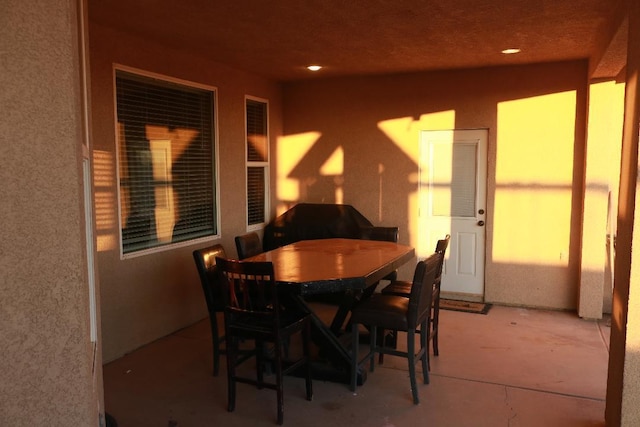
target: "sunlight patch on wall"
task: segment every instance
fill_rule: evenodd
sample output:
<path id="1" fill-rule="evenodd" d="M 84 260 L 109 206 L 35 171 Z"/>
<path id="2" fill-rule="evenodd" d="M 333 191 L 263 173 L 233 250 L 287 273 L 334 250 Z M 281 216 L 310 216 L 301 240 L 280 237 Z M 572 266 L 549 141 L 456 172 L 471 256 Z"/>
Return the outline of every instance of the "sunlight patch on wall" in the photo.
<path id="1" fill-rule="evenodd" d="M 336 148 L 329 158 L 328 158 L 320 168 L 320 174 L 326 176 L 330 176 L 343 175 L 344 171 L 344 151 L 341 146 Z"/>
<path id="2" fill-rule="evenodd" d="M 94 185 L 94 194 L 97 248 L 98 252 L 116 249 L 117 243 L 116 235 L 117 229 L 117 205 L 114 187 L 115 179 L 115 168 L 113 155 L 107 151 L 94 150 L 93 155 Z"/>
<path id="3" fill-rule="evenodd" d="M 297 134 L 279 137 L 277 141 L 276 154 L 277 161 L 276 182 L 276 194 L 278 202 L 284 204 L 276 209 L 279 215 L 291 206 L 286 202 L 295 202 L 299 200 L 300 196 L 300 183 L 298 179 L 290 178 L 290 175 L 293 170 L 309 151 L 321 136 L 321 132 L 308 132 Z"/>
<path id="4" fill-rule="evenodd" d="M 456 117 L 455 110 L 447 110 L 438 112 L 423 114 L 421 115 L 419 120 L 414 123 L 422 130 L 444 130 L 455 129 L 456 125 L 455 121 Z"/>
<path id="5" fill-rule="evenodd" d="M 419 145 L 417 142 L 419 139 L 419 132 L 422 130 L 446 130 L 455 128 L 455 110 L 448 110 L 422 114 L 417 121 L 412 117 L 406 117 L 386 120 L 378 122 L 378 128 L 401 150 L 411 159 L 417 163 L 419 158 Z"/>
<path id="6" fill-rule="evenodd" d="M 455 110 L 445 110 L 436 112 L 422 114 L 417 120 L 413 117 L 404 117 L 386 120 L 378 122 L 378 128 L 409 158 L 413 160 L 415 164 L 419 164 L 420 154 L 419 142 L 421 130 L 446 130 L 455 129 L 455 119 L 456 115 Z M 417 238 L 419 227 L 419 202 L 418 189 L 408 195 L 409 204 L 408 209 L 408 231 L 412 237 L 411 245 L 417 247 L 419 242 Z M 418 172 L 411 174 L 408 178 L 411 183 L 418 183 L 419 179 Z"/>
<path id="7" fill-rule="evenodd" d="M 344 151 L 342 146 L 336 148 L 329 158 L 324 163 L 320 168 L 320 175 L 333 177 L 335 190 L 335 203 L 342 204 L 344 197 L 343 185 L 344 183 Z"/>
<path id="8" fill-rule="evenodd" d="M 589 110 L 585 189 L 582 258 L 582 267 L 601 272 L 603 265 L 603 252 L 605 248 L 599 244 L 605 233 L 609 237 L 608 244 L 612 245 L 612 238 L 616 233 L 616 223 L 622 131 L 622 122 L 618 119 L 624 115 L 624 85 L 611 80 L 589 85 Z M 613 265 L 613 248 L 610 247 L 609 262 Z"/>
<path id="9" fill-rule="evenodd" d="M 410 158 L 415 160 L 417 163 L 418 155 L 418 148 L 416 142 L 417 140 L 412 128 L 413 118 L 411 117 L 405 117 L 403 118 L 390 119 L 378 122 L 378 128 L 400 149 Z"/>
<path id="10" fill-rule="evenodd" d="M 426 256 L 421 249 L 423 247 L 422 238 L 419 227 L 420 197 L 418 190 L 409 193 L 407 199 L 408 203 L 407 210 L 409 218 L 408 225 L 408 229 L 405 234 L 411 239 L 408 244 L 416 249 L 416 255 L 418 259 L 422 259 Z"/>
<path id="11" fill-rule="evenodd" d="M 570 91 L 499 103 L 498 110 L 496 161 L 496 188 L 494 212 L 493 252 L 492 259 L 496 262 L 554 265 L 567 265 L 571 227 L 571 209 L 575 136 L 576 91 Z"/>
<path id="12" fill-rule="evenodd" d="M 624 95 L 625 85 L 610 81 L 590 85 L 588 135 L 589 145 L 596 144 L 608 154 L 607 156 L 600 156 L 593 159 L 596 163 L 594 169 L 590 173 L 592 177 L 605 182 L 618 177 L 618 165 L 614 168 L 610 167 L 612 162 L 618 162 L 620 155 L 619 150 L 604 150 L 608 147 L 621 145 L 622 131 L 621 126 L 615 126 L 620 122 L 619 118 L 624 114 Z"/>

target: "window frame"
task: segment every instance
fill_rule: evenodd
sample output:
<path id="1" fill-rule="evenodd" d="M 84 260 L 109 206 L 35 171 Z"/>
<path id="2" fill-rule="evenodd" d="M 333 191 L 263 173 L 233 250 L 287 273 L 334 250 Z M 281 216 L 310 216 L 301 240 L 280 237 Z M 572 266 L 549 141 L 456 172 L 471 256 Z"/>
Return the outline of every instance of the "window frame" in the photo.
<path id="1" fill-rule="evenodd" d="M 244 106 L 245 132 L 244 142 L 245 178 L 245 201 L 246 205 L 245 214 L 246 231 L 255 231 L 262 230 L 267 223 L 270 210 L 270 172 L 271 164 L 270 141 L 269 108 L 269 100 L 267 99 L 250 95 L 245 95 L 244 100 Z M 248 101 L 258 102 L 265 104 L 266 116 L 266 161 L 249 161 L 249 142 L 247 112 Z M 264 217 L 262 223 L 249 224 L 249 206 L 248 191 L 249 187 L 248 170 L 253 167 L 254 168 L 258 167 L 263 168 L 265 189 L 264 192 Z"/>
<path id="2" fill-rule="evenodd" d="M 116 175 L 117 206 L 119 246 L 120 259 L 125 260 L 162 252 L 188 246 L 207 243 L 221 238 L 221 227 L 219 147 L 218 91 L 217 87 L 165 75 L 120 64 L 114 63 L 112 69 L 112 77 L 114 116 L 114 132 Z M 173 243 L 163 244 L 149 248 L 137 250 L 132 252 L 124 253 L 121 182 L 120 137 L 118 130 L 117 95 L 117 71 L 124 72 L 147 78 L 208 91 L 212 94 L 212 125 L 211 133 L 213 140 L 211 144 L 213 173 L 211 177 L 214 194 L 214 201 L 213 212 L 215 224 L 215 234 Z"/>

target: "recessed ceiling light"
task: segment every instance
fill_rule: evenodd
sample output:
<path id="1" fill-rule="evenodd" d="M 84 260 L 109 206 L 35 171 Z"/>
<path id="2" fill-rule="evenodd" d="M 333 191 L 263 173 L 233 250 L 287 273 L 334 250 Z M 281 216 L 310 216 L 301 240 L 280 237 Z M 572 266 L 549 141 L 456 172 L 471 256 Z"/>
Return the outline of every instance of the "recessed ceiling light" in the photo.
<path id="1" fill-rule="evenodd" d="M 515 54 L 520 52 L 521 50 L 518 48 L 509 48 L 501 51 L 501 53 L 506 54 Z"/>
<path id="2" fill-rule="evenodd" d="M 321 69 L 322 67 L 318 65 L 311 65 L 307 66 L 307 69 L 311 71 L 317 71 Z"/>

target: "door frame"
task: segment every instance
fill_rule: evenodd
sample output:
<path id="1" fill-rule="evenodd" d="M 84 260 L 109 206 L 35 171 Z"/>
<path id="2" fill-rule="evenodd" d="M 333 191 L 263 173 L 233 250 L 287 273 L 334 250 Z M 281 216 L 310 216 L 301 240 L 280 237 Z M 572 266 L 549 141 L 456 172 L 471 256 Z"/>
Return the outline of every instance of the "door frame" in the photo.
<path id="1" fill-rule="evenodd" d="M 442 294 L 452 298 L 473 301 L 483 301 L 485 293 L 486 255 L 487 181 L 488 128 L 476 129 L 421 130 L 419 134 L 420 155 L 419 160 L 419 236 L 418 258 L 425 257 L 432 252 L 436 242 L 446 234 L 451 234 L 451 242 L 445 258 L 442 283 Z M 477 148 L 476 154 L 475 195 L 473 210 L 473 216 L 432 216 L 434 169 L 432 165 L 435 144 L 452 144 L 456 141 L 462 144 L 475 143 Z M 452 282 L 455 273 L 458 283 Z"/>

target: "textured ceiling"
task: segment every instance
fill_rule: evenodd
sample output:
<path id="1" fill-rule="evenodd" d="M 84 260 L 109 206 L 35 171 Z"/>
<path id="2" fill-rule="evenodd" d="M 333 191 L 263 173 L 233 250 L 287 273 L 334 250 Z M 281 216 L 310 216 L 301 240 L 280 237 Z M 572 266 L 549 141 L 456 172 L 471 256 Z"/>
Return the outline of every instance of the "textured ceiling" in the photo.
<path id="1" fill-rule="evenodd" d="M 194 52 L 239 69 L 251 71 L 281 81 L 328 76 L 375 74 L 544 62 L 599 57 L 602 49 L 611 39 L 619 5 L 623 0 L 272 0 L 89 0 L 90 21 L 116 28 L 177 48 Z M 602 65 L 604 74 L 620 68 L 620 58 L 612 54 L 607 59 L 615 63 Z M 502 55 L 500 50 L 516 46 L 523 51 L 515 55 Z M 313 75 L 304 68 L 310 64 L 324 65 L 323 69 Z"/>

